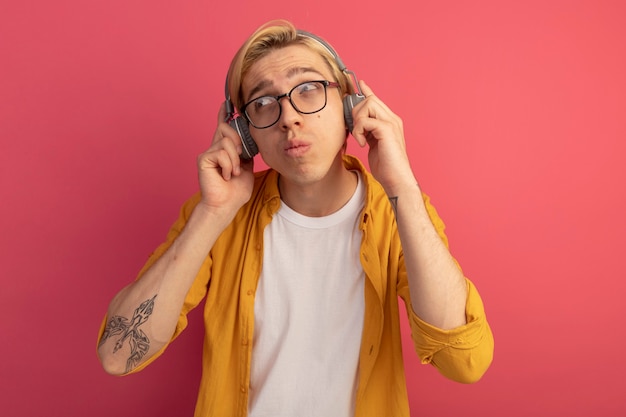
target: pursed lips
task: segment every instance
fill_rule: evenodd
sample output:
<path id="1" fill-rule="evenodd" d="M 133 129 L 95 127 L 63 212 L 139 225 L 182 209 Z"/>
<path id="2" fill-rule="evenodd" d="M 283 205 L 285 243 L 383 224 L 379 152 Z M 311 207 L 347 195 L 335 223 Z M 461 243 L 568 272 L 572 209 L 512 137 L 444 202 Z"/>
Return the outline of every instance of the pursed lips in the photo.
<path id="1" fill-rule="evenodd" d="M 309 149 L 310 145 L 304 141 L 290 140 L 285 146 L 284 150 L 286 154 L 294 156 L 298 156 L 305 152 L 305 151 Z"/>

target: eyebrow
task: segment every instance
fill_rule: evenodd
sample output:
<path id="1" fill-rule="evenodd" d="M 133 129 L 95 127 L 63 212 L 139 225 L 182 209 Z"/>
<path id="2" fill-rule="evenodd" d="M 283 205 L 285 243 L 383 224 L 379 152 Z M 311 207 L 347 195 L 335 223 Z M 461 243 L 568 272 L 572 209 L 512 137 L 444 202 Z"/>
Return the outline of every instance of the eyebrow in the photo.
<path id="1" fill-rule="evenodd" d="M 297 75 L 308 73 L 315 73 L 323 77 L 323 76 L 317 69 L 310 67 L 294 67 L 289 69 L 287 73 L 287 78 L 291 78 Z M 273 85 L 272 81 L 265 79 L 263 79 L 250 91 L 247 101 L 251 100 L 251 97 L 255 97 L 258 92 L 264 89 Z"/>

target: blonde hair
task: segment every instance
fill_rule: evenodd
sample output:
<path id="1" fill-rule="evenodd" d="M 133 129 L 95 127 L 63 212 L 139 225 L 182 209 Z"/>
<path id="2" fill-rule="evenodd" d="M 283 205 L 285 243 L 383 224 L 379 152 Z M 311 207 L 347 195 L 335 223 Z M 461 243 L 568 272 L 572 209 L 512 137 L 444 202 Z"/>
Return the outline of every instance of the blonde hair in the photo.
<path id="1" fill-rule="evenodd" d="M 231 62 L 228 74 L 228 90 L 232 103 L 239 110 L 243 105 L 242 81 L 252 66 L 256 61 L 272 51 L 293 45 L 304 45 L 321 56 L 331 71 L 336 82 L 340 83 L 340 90 L 342 94 L 353 94 L 355 89 L 350 76 L 341 70 L 332 52 L 318 40 L 304 33 L 298 31 L 291 22 L 284 20 L 275 20 L 267 23 L 256 30 L 240 48 Z"/>

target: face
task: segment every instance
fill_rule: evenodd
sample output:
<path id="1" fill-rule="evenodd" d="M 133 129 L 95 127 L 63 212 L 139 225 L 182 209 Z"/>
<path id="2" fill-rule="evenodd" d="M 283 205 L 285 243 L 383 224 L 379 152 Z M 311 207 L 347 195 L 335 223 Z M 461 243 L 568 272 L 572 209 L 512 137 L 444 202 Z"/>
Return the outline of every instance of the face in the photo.
<path id="1" fill-rule="evenodd" d="M 341 154 L 346 137 L 346 132 L 341 95 L 339 88 L 328 86 L 327 91 L 327 104 L 321 111 L 311 114 L 302 114 L 297 112 L 286 97 L 280 100 L 281 116 L 277 123 L 267 129 L 258 129 L 250 126 L 251 133 L 266 164 L 276 170 L 288 181 L 304 185 L 327 179 L 332 180 L 332 175 L 342 168 Z M 270 52 L 253 64 L 243 80 L 242 87 L 244 102 L 266 95 L 276 96 L 287 93 L 295 86 L 306 81 L 321 80 L 335 81 L 330 70 L 320 55 L 301 45 L 293 45 Z"/>

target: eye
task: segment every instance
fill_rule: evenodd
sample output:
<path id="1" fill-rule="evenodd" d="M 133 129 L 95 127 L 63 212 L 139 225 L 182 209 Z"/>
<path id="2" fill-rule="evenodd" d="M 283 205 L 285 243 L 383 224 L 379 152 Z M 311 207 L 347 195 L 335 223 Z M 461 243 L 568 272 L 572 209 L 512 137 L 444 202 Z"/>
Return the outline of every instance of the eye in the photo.
<path id="1" fill-rule="evenodd" d="M 318 82 L 305 82 L 296 87 L 298 94 L 303 95 L 314 93 L 319 90 L 323 86 Z"/>
<path id="2" fill-rule="evenodd" d="M 274 103 L 276 101 L 274 97 L 268 96 L 264 96 L 254 100 L 253 105 L 255 109 L 260 109 L 269 106 Z"/>

